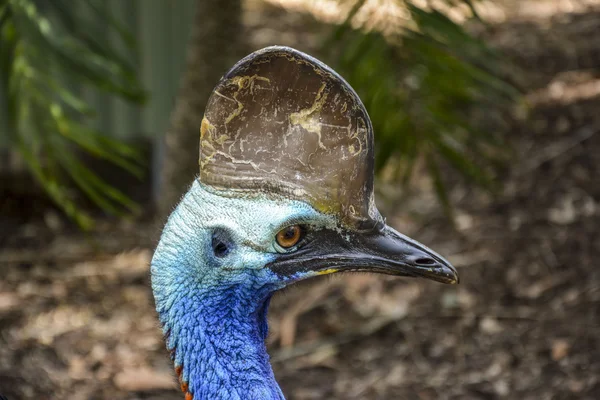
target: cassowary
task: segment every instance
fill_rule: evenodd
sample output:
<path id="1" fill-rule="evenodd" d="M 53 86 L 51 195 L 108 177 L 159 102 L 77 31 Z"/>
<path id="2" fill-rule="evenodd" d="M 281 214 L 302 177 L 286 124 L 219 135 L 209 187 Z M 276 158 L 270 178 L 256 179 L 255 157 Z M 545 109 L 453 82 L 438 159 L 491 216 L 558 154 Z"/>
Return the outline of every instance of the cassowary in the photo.
<path id="1" fill-rule="evenodd" d="M 373 191 L 374 142 L 370 119 L 357 94 L 337 73 L 316 59 L 289 47 L 269 47 L 251 54 L 237 63 L 218 83 L 208 102 L 200 129 L 200 173 L 168 220 L 151 263 L 152 286 L 160 322 L 186 399 L 284 399 L 274 376 L 264 342 L 267 335 L 267 310 L 273 293 L 299 280 L 342 271 L 358 271 L 427 278 L 444 283 L 458 282 L 456 270 L 443 258 L 423 245 L 403 235 L 387 225 L 375 206 Z"/>

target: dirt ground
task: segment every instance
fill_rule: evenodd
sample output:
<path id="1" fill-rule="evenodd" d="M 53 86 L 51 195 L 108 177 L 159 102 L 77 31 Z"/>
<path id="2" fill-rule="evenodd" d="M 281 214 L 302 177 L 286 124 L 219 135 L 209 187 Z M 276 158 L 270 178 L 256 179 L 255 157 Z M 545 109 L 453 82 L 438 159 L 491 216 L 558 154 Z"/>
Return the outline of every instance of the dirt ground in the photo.
<path id="1" fill-rule="evenodd" d="M 408 202 L 386 198 L 379 206 L 394 227 L 439 251 L 458 267 L 462 284 L 450 287 L 425 281 L 353 274 L 306 282 L 277 295 L 271 303 L 269 347 L 276 377 L 290 400 L 327 399 L 600 399 L 600 57 L 600 1 L 532 1 L 504 2 L 503 15 L 491 24 L 484 36 L 513 59 L 530 108 L 528 118 L 512 121 L 510 137 L 516 151 L 515 160 L 502 178 L 503 192 L 495 198 L 457 182 L 450 195 L 456 207 L 456 228 L 449 226 L 425 181 Z M 41 198 L 2 198 L 0 233 L 0 393 L 11 399 L 182 399 L 158 326 L 149 287 L 148 262 L 161 229 L 146 221 L 103 221 L 87 236 L 67 225 Z M 254 19 L 255 43 L 265 40 L 264 31 Z M 14 209 L 30 209 L 29 215 L 15 215 Z M 301 19 L 289 16 L 286 23 L 302 24 Z"/>

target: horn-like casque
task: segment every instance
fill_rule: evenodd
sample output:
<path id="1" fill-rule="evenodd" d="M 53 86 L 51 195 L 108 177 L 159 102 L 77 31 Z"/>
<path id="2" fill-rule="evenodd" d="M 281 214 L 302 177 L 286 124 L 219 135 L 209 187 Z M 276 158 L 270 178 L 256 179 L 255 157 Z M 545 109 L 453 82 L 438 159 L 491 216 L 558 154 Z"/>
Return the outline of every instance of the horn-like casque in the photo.
<path id="1" fill-rule="evenodd" d="M 305 201 L 321 212 L 337 215 L 344 225 L 355 230 L 368 230 L 381 223 L 381 217 L 375 206 L 373 195 L 373 168 L 374 164 L 373 133 L 369 117 L 360 99 L 347 82 L 328 66 L 308 55 L 293 49 L 284 47 L 270 47 L 251 54 L 240 61 L 221 79 L 210 97 L 201 126 L 200 155 L 200 182 L 226 195 L 242 191 L 251 194 L 256 192 Z"/>

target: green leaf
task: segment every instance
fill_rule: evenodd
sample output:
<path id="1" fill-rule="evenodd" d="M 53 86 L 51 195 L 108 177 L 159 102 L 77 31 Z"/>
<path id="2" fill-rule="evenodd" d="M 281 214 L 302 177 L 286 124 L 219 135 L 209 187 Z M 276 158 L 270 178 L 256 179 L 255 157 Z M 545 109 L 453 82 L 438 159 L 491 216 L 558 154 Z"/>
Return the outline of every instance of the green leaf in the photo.
<path id="1" fill-rule="evenodd" d="M 91 229 L 94 224 L 93 218 L 88 214 L 80 210 L 76 203 L 68 196 L 66 188 L 62 187 L 54 176 L 45 172 L 37 156 L 23 143 L 19 143 L 18 148 L 24 160 L 37 180 L 45 190 L 53 201 L 61 207 L 65 214 L 74 220 L 82 229 L 87 230 Z"/>
<path id="2" fill-rule="evenodd" d="M 32 44 L 36 50 L 43 49 L 45 55 L 50 54 L 64 69 L 73 73 L 79 78 L 105 91 L 117 94 L 130 101 L 140 103 L 145 100 L 145 94 L 137 82 L 135 71 L 121 60 L 114 57 L 110 58 L 97 46 L 90 47 L 88 43 L 83 43 L 71 37 L 58 35 L 54 30 L 50 21 L 39 14 L 33 2 L 26 0 L 13 0 L 16 25 L 28 42 Z M 47 58 L 43 57 L 39 62 L 48 62 Z"/>
<path id="3" fill-rule="evenodd" d="M 446 14 L 434 9 L 422 9 L 407 1 L 403 1 L 410 13 L 412 21 L 386 38 L 377 31 L 366 32 L 354 29 L 347 21 L 335 29 L 326 44 L 325 61 L 333 64 L 358 93 L 370 115 L 375 133 L 376 171 L 386 171 L 386 176 L 396 176 L 405 186 L 409 182 L 417 160 L 424 160 L 440 202 L 450 216 L 450 204 L 439 163 L 443 162 L 458 171 L 464 179 L 490 191 L 495 188 L 493 181 L 494 170 L 503 166 L 506 142 L 498 131 L 492 134 L 481 130 L 473 117 L 474 112 L 483 113 L 487 110 L 508 110 L 521 93 L 502 77 L 501 69 L 505 62 L 498 53 L 457 25 Z M 448 4 L 465 4 L 471 8 L 473 3 L 460 0 L 447 0 Z M 360 1 L 351 13 L 355 15 L 364 4 Z M 389 174 L 390 167 L 398 169 L 395 174 Z"/>
<path id="4" fill-rule="evenodd" d="M 125 211 L 136 212 L 140 209 L 132 200 L 100 178 L 77 158 L 74 151 L 75 146 L 97 157 L 108 161 L 139 177 L 142 173 L 142 157 L 138 150 L 87 127 L 83 121 L 95 115 L 95 111 L 76 93 L 61 82 L 61 77 L 66 76 L 95 88 L 107 91 L 131 102 L 141 103 L 146 97 L 136 76 L 136 71 L 129 60 L 89 31 L 89 18 L 82 18 L 77 12 L 79 5 L 90 7 L 92 18 L 104 20 L 130 50 L 133 45 L 131 36 L 106 12 L 103 3 L 89 0 L 74 7 L 71 1 L 54 0 L 38 8 L 38 0 L 0 0 L 0 90 L 4 93 L 9 136 L 15 149 L 19 151 L 31 172 L 53 201 L 84 229 L 91 227 L 93 219 L 78 207 L 78 196 L 73 190 L 73 184 L 103 210 L 121 216 Z"/>

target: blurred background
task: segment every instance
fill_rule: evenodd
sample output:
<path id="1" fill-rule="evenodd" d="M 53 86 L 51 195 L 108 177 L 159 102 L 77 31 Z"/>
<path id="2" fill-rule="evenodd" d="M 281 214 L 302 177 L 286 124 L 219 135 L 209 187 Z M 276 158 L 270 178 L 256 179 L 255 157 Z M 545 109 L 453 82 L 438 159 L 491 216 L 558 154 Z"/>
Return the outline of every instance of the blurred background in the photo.
<path id="1" fill-rule="evenodd" d="M 343 75 L 361 96 L 375 127 L 377 176 L 376 199 L 389 224 L 446 256 L 459 269 L 461 285 L 450 287 L 424 281 L 351 274 L 304 282 L 275 296 L 271 306 L 268 345 L 277 379 L 288 399 L 600 399 L 600 89 L 600 0 L 361 0 L 0 0 L 0 393 L 12 399 L 181 399 L 158 325 L 149 284 L 149 262 L 165 219 L 196 174 L 200 123 L 207 98 L 218 80 L 236 61 L 252 51 L 273 44 L 288 45 L 320 58 Z"/>

